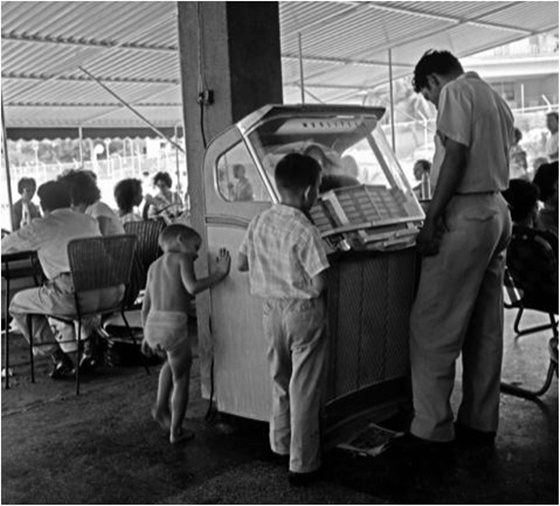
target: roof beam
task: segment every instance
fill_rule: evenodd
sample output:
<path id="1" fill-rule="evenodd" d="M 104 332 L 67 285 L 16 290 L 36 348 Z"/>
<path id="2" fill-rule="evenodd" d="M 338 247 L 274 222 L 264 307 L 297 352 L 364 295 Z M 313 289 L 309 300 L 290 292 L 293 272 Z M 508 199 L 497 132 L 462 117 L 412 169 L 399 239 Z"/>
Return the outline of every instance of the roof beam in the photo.
<path id="1" fill-rule="evenodd" d="M 2 72 L 2 79 L 37 80 L 45 81 L 54 78 L 59 81 L 67 81 L 88 82 L 92 81 L 91 79 L 83 76 L 68 76 L 44 75 L 32 75 L 23 73 L 9 72 Z M 176 79 L 144 79 L 115 77 L 102 77 L 103 81 L 109 82 L 120 83 L 147 84 L 171 84 L 176 85 L 180 84 L 180 80 Z"/>
<path id="2" fill-rule="evenodd" d="M 468 24 L 514 32 L 519 33 L 523 33 L 527 36 L 531 35 L 534 31 L 513 26 L 497 23 L 485 21 L 481 21 L 480 18 L 510 8 L 515 5 L 522 3 L 520 2 L 508 2 L 502 5 L 480 15 L 474 18 L 463 18 L 458 16 L 454 16 L 435 14 L 417 10 L 411 7 L 389 6 L 382 3 L 374 2 L 367 2 L 367 6 L 371 9 L 403 14 L 413 15 L 452 23 L 456 25 L 461 24 Z"/>
<path id="3" fill-rule="evenodd" d="M 162 46 L 127 43 L 99 41 L 88 39 L 77 39 L 70 37 L 53 37 L 34 35 L 20 34 L 12 32 L 8 33 L 2 32 L 2 40 L 23 42 L 47 44 L 68 45 L 74 46 L 95 48 L 104 49 L 110 49 L 119 48 L 146 51 L 171 52 L 177 53 L 179 49 L 175 46 Z"/>
<path id="4" fill-rule="evenodd" d="M 340 65 L 347 65 L 352 64 L 366 66 L 388 66 L 388 62 L 381 60 L 362 59 L 350 58 L 341 58 L 322 56 L 307 55 L 302 57 L 304 61 L 323 63 L 330 63 Z M 285 59 L 295 60 L 299 60 L 299 55 L 284 53 L 280 56 Z M 393 63 L 393 67 L 401 67 L 410 68 L 414 66 L 407 63 Z"/>
<path id="5" fill-rule="evenodd" d="M 294 34 L 299 33 L 303 30 L 307 31 L 309 29 L 319 25 L 323 27 L 327 24 L 331 24 L 334 22 L 338 22 L 352 14 L 356 11 L 365 8 L 365 3 L 345 2 L 334 2 L 330 5 L 338 4 L 341 10 L 324 17 L 319 17 L 313 21 L 306 23 L 304 27 L 297 26 L 296 19 L 297 15 L 290 16 L 286 7 L 282 8 L 283 3 L 280 3 L 281 11 L 280 16 L 283 22 L 288 26 L 293 23 L 293 28 L 291 29 L 287 28 L 281 31 L 281 37 L 286 37 Z M 288 17 L 291 20 L 287 21 Z"/>

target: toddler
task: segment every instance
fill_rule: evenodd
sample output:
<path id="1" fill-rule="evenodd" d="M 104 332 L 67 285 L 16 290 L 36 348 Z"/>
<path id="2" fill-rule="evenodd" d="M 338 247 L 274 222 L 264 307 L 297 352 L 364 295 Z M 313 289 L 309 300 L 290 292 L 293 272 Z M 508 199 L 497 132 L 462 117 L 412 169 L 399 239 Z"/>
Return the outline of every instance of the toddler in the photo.
<path id="1" fill-rule="evenodd" d="M 192 360 L 191 345 L 188 335 L 187 324 L 187 308 L 192 297 L 198 293 L 218 283 L 228 275 L 230 267 L 230 255 L 226 249 L 220 249 L 214 270 L 208 277 L 196 279 L 194 265 L 201 243 L 200 235 L 192 228 L 175 223 L 165 228 L 159 236 L 159 244 L 164 254 L 152 263 L 148 271 L 146 290 L 142 308 L 142 322 L 144 330 L 144 337 L 142 343 L 142 352 L 147 355 L 155 351 L 164 351 L 168 357 L 160 372 L 156 404 L 152 411 L 153 419 L 169 432 L 169 439 L 172 444 L 194 438 L 192 431 L 185 430 L 182 425 L 188 403 L 190 370 Z"/>

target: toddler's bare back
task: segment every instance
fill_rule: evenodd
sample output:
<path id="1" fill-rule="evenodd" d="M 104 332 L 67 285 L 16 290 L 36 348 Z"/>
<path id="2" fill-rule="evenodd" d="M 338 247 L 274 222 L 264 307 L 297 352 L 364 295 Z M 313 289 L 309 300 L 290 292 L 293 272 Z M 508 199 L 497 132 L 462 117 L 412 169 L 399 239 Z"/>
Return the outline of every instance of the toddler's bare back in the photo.
<path id="1" fill-rule="evenodd" d="M 170 252 L 160 257 L 150 265 L 147 284 L 147 290 L 149 290 L 151 303 L 151 310 L 166 311 L 181 311 L 186 313 L 189 303 L 193 298 L 188 292 L 183 284 L 182 275 L 182 270 L 188 268 L 193 269 L 194 256 L 182 253 Z"/>

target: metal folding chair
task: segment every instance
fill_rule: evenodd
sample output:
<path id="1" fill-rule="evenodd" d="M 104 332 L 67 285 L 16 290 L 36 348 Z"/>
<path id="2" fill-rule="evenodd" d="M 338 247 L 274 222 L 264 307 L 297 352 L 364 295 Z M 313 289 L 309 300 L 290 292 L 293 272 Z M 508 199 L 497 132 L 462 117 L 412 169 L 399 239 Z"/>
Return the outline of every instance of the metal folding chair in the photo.
<path id="1" fill-rule="evenodd" d="M 507 253 L 507 265 L 504 280 L 504 285 L 510 300 L 505 304 L 506 308 L 514 308 L 518 310 L 514 324 L 516 337 L 551 329 L 553 334 L 548 343 L 550 359 L 546 379 L 544 385 L 536 391 L 505 383 L 500 384 L 502 392 L 528 398 L 535 398 L 545 393 L 551 385 L 554 374 L 558 375 L 558 322 L 555 316 L 558 312 L 558 259 L 553 247 L 538 230 L 518 226 L 514 226 L 512 237 Z M 520 329 L 521 318 L 525 309 L 540 311 L 548 315 L 551 323 Z"/>

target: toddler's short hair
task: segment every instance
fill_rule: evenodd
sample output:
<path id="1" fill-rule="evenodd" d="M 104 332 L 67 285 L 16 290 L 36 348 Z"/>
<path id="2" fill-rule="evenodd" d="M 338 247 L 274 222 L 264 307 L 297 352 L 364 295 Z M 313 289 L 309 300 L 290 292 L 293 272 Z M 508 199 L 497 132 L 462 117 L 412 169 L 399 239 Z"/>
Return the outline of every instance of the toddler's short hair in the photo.
<path id="1" fill-rule="evenodd" d="M 182 237 L 186 240 L 192 240 L 196 239 L 200 240 L 200 236 L 197 231 L 183 224 L 171 224 L 163 229 L 161 233 L 159 234 L 158 243 L 160 247 L 163 251 L 167 251 L 172 244 L 180 237 Z"/>
<path id="2" fill-rule="evenodd" d="M 297 153 L 290 153 L 282 158 L 278 163 L 275 170 L 275 179 L 277 187 L 285 190 L 292 191 L 303 190 L 316 184 L 320 177 L 321 171 L 321 167 L 317 161 L 310 156 L 304 155 Z"/>

